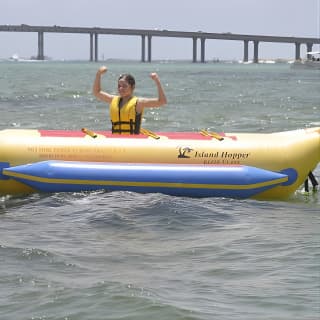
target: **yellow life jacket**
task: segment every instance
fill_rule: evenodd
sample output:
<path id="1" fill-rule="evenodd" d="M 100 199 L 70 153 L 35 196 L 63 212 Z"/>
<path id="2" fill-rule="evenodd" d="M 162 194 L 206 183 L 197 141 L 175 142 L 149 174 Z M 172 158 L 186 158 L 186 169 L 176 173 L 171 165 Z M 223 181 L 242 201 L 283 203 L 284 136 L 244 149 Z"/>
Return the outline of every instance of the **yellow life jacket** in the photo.
<path id="1" fill-rule="evenodd" d="M 121 100 L 121 96 L 115 96 L 111 102 L 109 110 L 110 112 L 110 117 L 112 124 L 112 133 L 125 134 L 140 134 L 140 128 L 142 116 L 142 113 L 138 114 L 136 112 L 136 106 L 138 98 L 134 96 L 125 104 L 120 108 L 119 105 Z"/>

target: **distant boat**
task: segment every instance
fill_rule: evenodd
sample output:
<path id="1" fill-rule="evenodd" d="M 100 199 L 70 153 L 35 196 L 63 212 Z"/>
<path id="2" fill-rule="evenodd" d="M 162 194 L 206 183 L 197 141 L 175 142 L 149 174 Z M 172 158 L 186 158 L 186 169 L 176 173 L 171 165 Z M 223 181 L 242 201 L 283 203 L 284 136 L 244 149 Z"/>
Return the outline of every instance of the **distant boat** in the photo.
<path id="1" fill-rule="evenodd" d="M 9 59 L 9 60 L 14 61 L 19 61 L 19 57 L 18 54 L 13 54 Z"/>
<path id="2" fill-rule="evenodd" d="M 307 57 L 306 59 L 298 60 L 292 63 L 291 66 L 294 69 L 311 69 L 320 70 L 320 51 L 314 51 L 312 52 L 307 52 Z"/>
<path id="3" fill-rule="evenodd" d="M 30 58 L 25 58 L 21 57 L 17 54 L 16 53 L 12 55 L 9 59 L 9 61 L 20 62 L 31 62 L 44 61 L 53 60 L 49 57 L 45 56 L 44 59 L 45 60 L 37 60 L 39 59 L 35 56 L 31 56 Z"/>

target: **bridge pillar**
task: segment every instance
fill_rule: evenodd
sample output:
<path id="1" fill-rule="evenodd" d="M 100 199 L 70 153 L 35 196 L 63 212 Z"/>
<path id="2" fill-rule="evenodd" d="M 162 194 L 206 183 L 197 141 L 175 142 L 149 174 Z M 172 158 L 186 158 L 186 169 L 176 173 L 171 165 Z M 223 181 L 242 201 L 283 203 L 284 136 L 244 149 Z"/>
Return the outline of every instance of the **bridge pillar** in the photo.
<path id="1" fill-rule="evenodd" d="M 145 35 L 142 35 L 141 38 L 141 62 L 145 62 Z"/>
<path id="2" fill-rule="evenodd" d="M 151 62 L 152 58 L 151 59 L 152 55 L 152 36 L 149 35 L 148 38 L 148 62 Z"/>
<path id="3" fill-rule="evenodd" d="M 94 58 L 95 62 L 98 62 L 98 33 L 95 33 L 94 36 L 94 43 L 95 41 L 94 48 Z"/>
<path id="4" fill-rule="evenodd" d="M 309 43 L 305 44 L 307 45 L 307 53 L 310 52 L 312 52 L 313 43 Z M 311 60 L 312 56 L 313 55 L 307 54 L 307 59 L 310 60 Z"/>
<path id="5" fill-rule="evenodd" d="M 302 43 L 297 43 L 296 41 L 295 46 L 295 60 L 301 60 L 300 50 L 301 44 Z"/>
<path id="6" fill-rule="evenodd" d="M 93 55 L 94 57 L 93 51 L 94 53 L 93 44 L 93 33 L 90 33 L 90 60 L 92 63 L 93 59 Z"/>
<path id="7" fill-rule="evenodd" d="M 205 38 L 201 38 L 201 63 L 205 63 L 205 40 L 206 40 Z"/>
<path id="8" fill-rule="evenodd" d="M 42 31 L 38 32 L 38 52 L 37 59 L 40 60 L 44 60 L 44 33 L 45 32 Z"/>
<path id="9" fill-rule="evenodd" d="M 248 62 L 248 46 L 249 42 L 248 40 L 244 40 L 244 51 L 243 62 Z"/>
<path id="10" fill-rule="evenodd" d="M 196 63 L 197 61 L 197 37 L 193 37 L 193 60 L 192 58 L 193 63 Z"/>
<path id="11" fill-rule="evenodd" d="M 260 41 L 256 40 L 254 42 L 254 57 L 253 61 L 254 63 L 258 63 L 259 62 L 258 51 L 259 42 Z"/>

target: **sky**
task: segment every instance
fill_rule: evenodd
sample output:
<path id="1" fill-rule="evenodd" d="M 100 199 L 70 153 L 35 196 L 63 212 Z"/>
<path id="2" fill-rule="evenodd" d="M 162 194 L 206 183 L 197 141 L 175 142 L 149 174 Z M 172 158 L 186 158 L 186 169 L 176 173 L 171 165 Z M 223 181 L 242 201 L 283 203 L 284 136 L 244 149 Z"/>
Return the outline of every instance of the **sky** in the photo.
<path id="1" fill-rule="evenodd" d="M 228 32 L 240 34 L 306 37 L 320 37 L 320 0 L 193 0 L 112 0 L 0 0 L 0 24 L 18 25 L 22 24 L 51 26 L 55 25 L 77 27 L 93 27 L 172 30 L 177 31 L 198 31 L 220 33 Z M 51 34 L 45 33 L 44 38 L 45 55 L 51 58 L 71 60 L 76 59 L 89 60 L 89 35 L 59 34 Z M 99 37 L 99 59 L 128 59 L 139 60 L 141 56 L 141 37 L 104 35 Z M 18 33 L 0 32 L 0 58 L 9 58 L 14 54 L 26 58 L 37 55 L 37 47 L 38 39 L 36 33 Z M 192 60 L 192 39 L 162 38 L 152 37 L 152 59 L 175 59 Z M 243 43 L 239 41 L 206 40 L 206 60 L 218 59 L 225 60 L 230 59 L 239 60 L 243 59 Z M 293 59 L 295 55 L 295 46 L 290 44 L 259 43 L 259 59 L 273 59 L 278 58 Z M 249 59 L 253 59 L 253 46 L 250 42 L 249 49 Z M 301 55 L 305 55 L 306 47 L 301 46 Z M 312 50 L 320 50 L 319 45 L 315 45 Z M 201 47 L 198 43 L 198 52 Z"/>

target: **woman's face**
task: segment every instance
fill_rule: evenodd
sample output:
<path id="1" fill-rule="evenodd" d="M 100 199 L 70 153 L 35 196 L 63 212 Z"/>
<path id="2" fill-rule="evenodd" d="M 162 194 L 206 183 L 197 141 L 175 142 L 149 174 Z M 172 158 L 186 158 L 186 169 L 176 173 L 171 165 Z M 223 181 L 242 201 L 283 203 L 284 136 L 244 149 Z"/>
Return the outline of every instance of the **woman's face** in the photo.
<path id="1" fill-rule="evenodd" d="M 127 80 L 123 79 L 119 79 L 118 82 L 118 91 L 120 96 L 123 97 L 127 97 L 132 95 L 134 88 L 129 84 Z"/>

